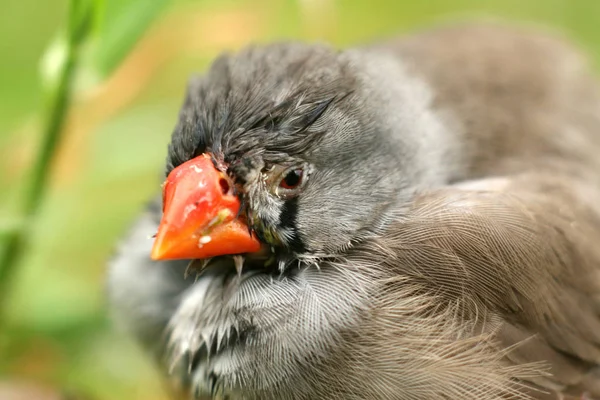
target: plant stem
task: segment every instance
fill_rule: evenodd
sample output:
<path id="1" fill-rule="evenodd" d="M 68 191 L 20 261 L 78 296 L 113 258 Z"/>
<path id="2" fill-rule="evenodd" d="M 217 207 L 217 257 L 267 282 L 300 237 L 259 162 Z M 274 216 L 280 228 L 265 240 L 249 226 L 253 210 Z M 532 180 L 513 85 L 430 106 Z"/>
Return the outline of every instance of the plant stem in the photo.
<path id="1" fill-rule="evenodd" d="M 21 216 L 17 219 L 23 223 L 17 228 L 7 232 L 4 238 L 4 250 L 0 255 L 0 325 L 4 322 L 4 318 L 7 297 L 17 266 L 20 261 L 27 244 L 34 218 L 43 200 L 48 184 L 52 162 L 62 133 L 68 110 L 71 97 L 71 89 L 78 58 L 79 48 L 87 33 L 89 26 L 91 14 L 91 6 L 87 0 L 71 0 L 69 10 L 67 32 L 66 54 L 61 67 L 57 82 L 50 93 L 47 105 L 46 118 L 39 150 L 33 164 L 27 184 L 27 188 L 21 209 Z"/>

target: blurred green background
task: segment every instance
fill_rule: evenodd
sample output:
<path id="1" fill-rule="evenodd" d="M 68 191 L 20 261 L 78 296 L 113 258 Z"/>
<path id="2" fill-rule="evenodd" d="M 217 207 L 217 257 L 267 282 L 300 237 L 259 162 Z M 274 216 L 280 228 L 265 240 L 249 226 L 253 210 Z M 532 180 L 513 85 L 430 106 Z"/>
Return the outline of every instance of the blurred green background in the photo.
<path id="1" fill-rule="evenodd" d="M 51 398 L 51 389 L 79 392 L 92 399 L 166 399 L 158 373 L 129 339 L 111 329 L 104 298 L 105 265 L 115 243 L 147 199 L 159 190 L 165 150 L 189 75 L 202 71 L 219 52 L 252 43 L 287 38 L 329 41 L 341 47 L 415 29 L 441 20 L 480 16 L 538 23 L 563 31 L 589 53 L 595 66 L 600 66 L 600 2 L 595 0 L 439 0 L 435 1 L 271 0 L 240 1 L 228 0 L 96 0 L 93 19 L 94 29 L 81 52 L 82 60 L 74 85 L 74 96 L 58 149 L 52 164 L 49 187 L 10 286 L 1 296 L 5 313 L 0 325 L 0 399 L 8 396 L 7 388 L 18 383 L 23 388 L 40 387 L 40 394 L 23 398 Z M 0 234 L 11 227 L 23 198 L 25 181 L 40 142 L 48 91 L 53 87 L 62 47 L 58 35 L 67 23 L 68 0 L 1 0 L 0 28 Z"/>

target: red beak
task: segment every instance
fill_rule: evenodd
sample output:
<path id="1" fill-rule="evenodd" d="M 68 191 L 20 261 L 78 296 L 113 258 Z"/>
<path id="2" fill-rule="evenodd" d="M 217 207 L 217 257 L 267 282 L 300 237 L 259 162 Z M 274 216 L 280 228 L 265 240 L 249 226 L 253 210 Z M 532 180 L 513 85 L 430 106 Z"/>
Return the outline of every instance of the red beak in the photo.
<path id="1" fill-rule="evenodd" d="M 256 236 L 250 233 L 247 225 L 238 215 L 241 201 L 233 194 L 233 187 L 227 175 L 217 170 L 213 164 L 210 155 L 204 154 L 176 167 L 169 175 L 163 186 L 163 215 L 150 257 L 155 260 L 178 259 L 200 259 L 229 254 L 249 253 L 258 251 L 261 245 Z"/>

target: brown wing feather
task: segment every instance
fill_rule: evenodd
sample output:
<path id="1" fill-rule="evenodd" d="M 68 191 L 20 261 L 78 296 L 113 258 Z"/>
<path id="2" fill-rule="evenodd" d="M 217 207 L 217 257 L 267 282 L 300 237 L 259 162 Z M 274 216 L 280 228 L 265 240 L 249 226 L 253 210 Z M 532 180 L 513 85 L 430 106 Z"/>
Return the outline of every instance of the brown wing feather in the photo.
<path id="1" fill-rule="evenodd" d="M 464 308 L 461 312 L 465 319 L 484 319 L 491 315 L 499 315 L 503 320 L 494 330 L 499 350 L 515 346 L 506 356 L 506 363 L 518 365 L 541 361 L 548 364 L 550 375 L 529 377 L 528 381 L 542 389 L 576 395 L 586 392 L 599 397 L 600 333 L 600 221 L 597 212 L 590 204 L 593 198 L 580 198 L 584 192 L 573 178 L 553 175 L 530 174 L 508 179 L 501 185 L 494 179 L 492 191 L 486 191 L 486 180 L 478 182 L 467 190 L 463 188 L 449 188 L 420 195 L 409 213 L 382 238 L 379 247 L 394 253 L 394 262 L 389 265 L 401 276 L 407 276 L 450 303 L 460 302 Z"/>
<path id="2" fill-rule="evenodd" d="M 463 167 L 454 181 L 477 180 L 419 195 L 411 210 L 378 244 L 395 261 L 386 266 L 425 285 L 429 292 L 463 304 L 462 318 L 483 321 L 499 315 L 501 324 L 479 324 L 494 330 L 498 348 L 511 348 L 504 358 L 510 366 L 539 361 L 548 363 L 550 375 L 522 378 L 532 385 L 531 396 L 542 399 L 579 398 L 585 393 L 600 399 L 600 156 L 600 92 L 584 57 L 566 41 L 556 35 L 535 33 L 525 28 L 508 29 L 501 25 L 485 23 L 447 26 L 376 46 L 396 53 L 414 74 L 426 80 L 434 89 L 434 106 L 456 133 Z"/>

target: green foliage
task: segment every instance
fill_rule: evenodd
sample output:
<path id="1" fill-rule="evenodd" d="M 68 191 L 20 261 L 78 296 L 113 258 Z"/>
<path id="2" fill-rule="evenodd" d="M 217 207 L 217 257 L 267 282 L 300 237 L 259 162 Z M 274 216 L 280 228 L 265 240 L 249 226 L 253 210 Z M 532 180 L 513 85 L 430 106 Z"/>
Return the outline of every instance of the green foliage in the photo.
<path id="1" fill-rule="evenodd" d="M 114 70 L 129 53 L 133 46 L 164 8 L 168 4 L 168 0 L 95 0 L 99 11 L 96 16 L 96 25 L 93 40 L 93 51 L 89 61 L 100 77 L 105 78 L 111 74 Z"/>
<path id="2" fill-rule="evenodd" d="M 46 99 L 41 138 L 31 169 L 27 175 L 26 189 L 17 209 L 18 216 L 5 221 L 0 226 L 0 325 L 3 331 L 0 359 L 8 360 L 21 341 L 10 334 L 19 331 L 6 322 L 8 302 L 6 297 L 11 293 L 13 278 L 23 256 L 29 249 L 40 206 L 44 200 L 49 181 L 51 166 L 60 143 L 73 95 L 73 80 L 80 67 L 80 50 L 87 41 L 90 56 L 87 67 L 99 71 L 100 78 L 106 78 L 126 55 L 166 1 L 146 1 L 70 0 L 67 24 L 50 46 L 42 65 L 41 75 L 44 85 Z M 61 315 L 60 311 L 66 309 L 57 307 L 50 320 L 70 325 L 67 321 L 72 313 Z M 76 283 L 63 280 L 54 283 L 62 283 L 65 290 L 80 286 Z M 56 289 L 53 298 L 60 298 L 60 293 L 64 292 L 60 284 L 46 287 Z M 95 310 L 84 306 L 82 316 L 93 315 Z M 74 327 L 81 321 L 79 317 Z"/>
<path id="3" fill-rule="evenodd" d="M 71 84 L 78 59 L 79 49 L 90 30 L 90 24 L 93 12 L 90 2 L 85 0 L 72 0 L 65 35 L 64 51 L 58 61 L 56 78 L 48 84 L 48 102 L 44 127 L 38 152 L 33 164 L 27 186 L 27 191 L 21 203 L 20 216 L 17 220 L 23 222 L 18 227 L 4 237 L 3 246 L 0 256 L 0 307 L 5 306 L 6 302 L 2 300 L 10 291 L 11 280 L 22 253 L 27 247 L 27 240 L 30 224 L 35 223 L 34 219 L 44 195 L 48 180 L 50 165 L 59 142 L 71 95 Z M 4 308 L 0 308 L 0 326 L 3 322 Z"/>

